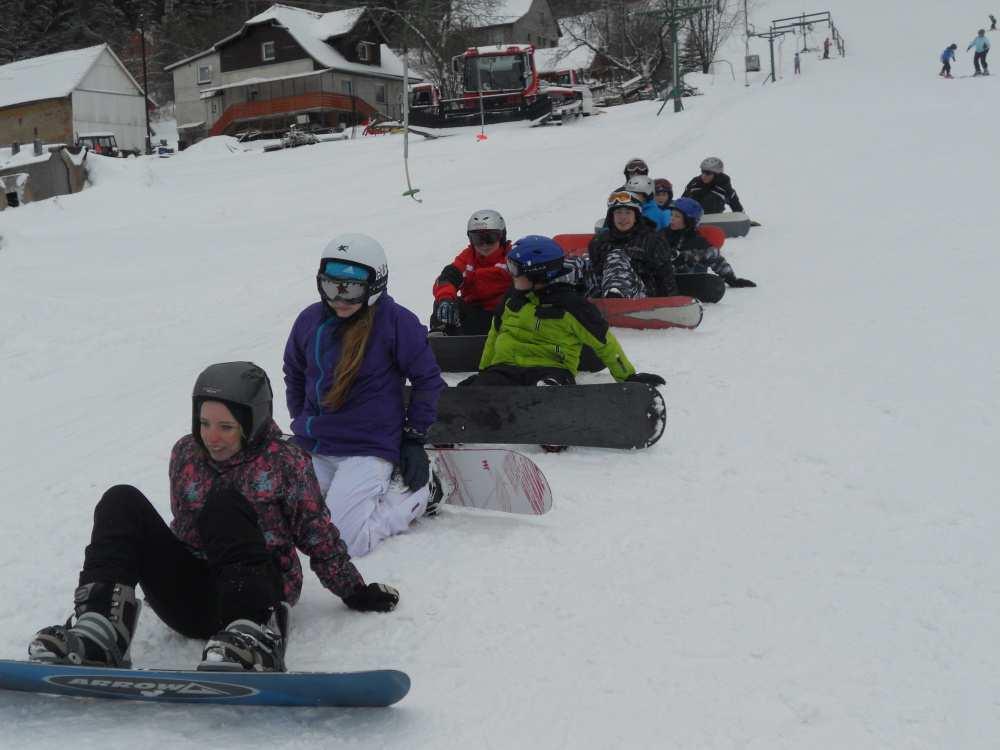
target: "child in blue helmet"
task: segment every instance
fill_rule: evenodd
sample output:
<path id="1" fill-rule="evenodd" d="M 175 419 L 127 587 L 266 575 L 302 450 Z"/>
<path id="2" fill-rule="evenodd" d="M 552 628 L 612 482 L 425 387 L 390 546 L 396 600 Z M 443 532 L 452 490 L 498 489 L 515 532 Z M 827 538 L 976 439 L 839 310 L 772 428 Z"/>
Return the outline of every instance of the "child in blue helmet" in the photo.
<path id="1" fill-rule="evenodd" d="M 567 274 L 563 249 L 554 241 L 544 236 L 530 235 L 517 240 L 507 255 L 508 268 L 513 278 L 513 285 L 495 314 L 482 354 L 479 374 L 463 381 L 462 385 L 501 385 L 574 384 L 582 349 L 585 344 L 594 350 L 616 380 L 662 385 L 666 383 L 659 375 L 638 373 L 625 355 L 601 313 L 569 284 L 559 280 Z"/>
<path id="2" fill-rule="evenodd" d="M 738 278 L 730 265 L 717 249 L 696 231 L 705 209 L 693 198 L 679 198 L 671 204 L 671 224 L 661 233 L 670 250 L 675 277 L 684 274 L 713 272 L 722 277 L 729 287 L 756 287 L 755 283 L 747 279 Z"/>
<path id="3" fill-rule="evenodd" d="M 940 60 L 942 64 L 942 68 L 939 74 L 940 76 L 948 78 L 953 78 L 951 71 L 951 64 L 955 59 L 955 51 L 957 48 L 957 43 L 952 43 L 941 53 Z"/>

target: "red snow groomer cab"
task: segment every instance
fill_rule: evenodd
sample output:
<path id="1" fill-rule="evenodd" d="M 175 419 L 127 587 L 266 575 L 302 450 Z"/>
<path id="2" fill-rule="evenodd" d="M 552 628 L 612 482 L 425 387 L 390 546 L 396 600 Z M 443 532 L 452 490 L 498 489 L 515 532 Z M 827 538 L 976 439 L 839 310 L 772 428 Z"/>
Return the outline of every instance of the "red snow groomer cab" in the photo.
<path id="1" fill-rule="evenodd" d="M 521 120 L 545 121 L 553 116 L 553 99 L 541 87 L 534 60 L 534 47 L 529 44 L 501 44 L 469 49 L 452 59 L 453 71 L 462 82 L 462 95 L 454 99 L 440 99 L 426 91 L 427 84 L 421 84 L 411 90 L 411 105 L 410 120 L 412 124 L 430 127 L 451 127 Z"/>

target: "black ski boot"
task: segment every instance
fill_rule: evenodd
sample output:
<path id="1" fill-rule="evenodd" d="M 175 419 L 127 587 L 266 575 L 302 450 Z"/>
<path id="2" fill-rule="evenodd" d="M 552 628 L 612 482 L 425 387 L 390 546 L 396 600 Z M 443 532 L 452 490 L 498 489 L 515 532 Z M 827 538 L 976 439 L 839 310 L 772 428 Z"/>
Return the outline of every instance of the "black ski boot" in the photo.
<path id="1" fill-rule="evenodd" d="M 198 671 L 245 671 L 286 672 L 284 659 L 290 621 L 290 606 L 283 601 L 273 612 L 266 623 L 259 623 L 246 619 L 235 620 L 207 642 Z"/>
<path id="2" fill-rule="evenodd" d="M 444 497 L 444 492 L 437 471 L 432 469 L 431 474 L 431 479 L 429 485 L 430 495 L 425 508 L 424 516 L 436 516 L 439 511 L 441 503 Z"/>
<path id="3" fill-rule="evenodd" d="M 74 595 L 75 612 L 65 624 L 44 628 L 35 635 L 28 648 L 30 660 L 52 663 L 125 668 L 131 668 L 130 647 L 141 609 L 141 603 L 135 599 L 134 587 L 118 583 L 94 582 L 77 588 Z"/>

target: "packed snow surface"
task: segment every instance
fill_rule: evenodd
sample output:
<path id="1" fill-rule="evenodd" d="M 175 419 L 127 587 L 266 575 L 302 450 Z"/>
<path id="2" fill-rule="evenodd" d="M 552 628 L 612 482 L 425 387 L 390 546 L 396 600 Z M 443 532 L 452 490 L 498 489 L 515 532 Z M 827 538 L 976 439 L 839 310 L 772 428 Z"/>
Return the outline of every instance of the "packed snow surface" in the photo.
<path id="1" fill-rule="evenodd" d="M 94 185 L 85 192 L 0 213 L 0 391 L 6 428 L 1 439 L 0 658 L 23 658 L 34 630 L 66 618 L 97 498 L 112 483 L 134 483 L 169 517 L 167 462 L 172 443 L 190 427 L 189 394 L 197 373 L 209 363 L 250 358 L 266 368 L 279 388 L 276 418 L 288 428 L 279 380 L 282 347 L 296 313 L 316 298 L 314 275 L 322 246 L 338 231 L 367 231 L 390 252 L 390 294 L 427 319 L 433 278 L 463 245 L 467 215 L 486 206 L 503 212 L 511 235 L 588 231 L 630 157 L 640 156 L 680 188 L 708 154 L 722 157 L 750 214 L 765 225 L 724 246 L 733 267 L 760 288 L 731 290 L 695 331 L 616 331 L 637 368 L 666 376 L 667 434 L 653 449 L 631 453 L 574 448 L 556 456 L 525 448 L 548 476 L 556 499 L 552 513 L 537 519 L 447 509 L 357 561 L 366 578 L 398 586 L 402 602 L 391 615 L 354 614 L 308 573 L 287 658 L 292 668 L 310 670 L 404 669 L 414 679 L 410 696 L 390 710 L 295 710 L 151 705 L 0 694 L 4 747 L 408 748 L 989 748 L 1000 734 L 998 494 L 996 409 L 1000 370 L 996 333 L 995 129 L 1000 103 L 997 78 L 941 80 L 936 57 L 953 40 L 961 45 L 956 74 L 972 72 L 964 46 L 986 19 L 939 3 L 839 0 L 830 9 L 847 42 L 848 57 L 825 61 L 804 53 L 800 78 L 791 76 L 792 40 L 783 42 L 779 82 L 690 76 L 706 95 L 687 99 L 679 116 L 653 101 L 624 106 L 563 128 L 489 127 L 482 143 L 469 128 L 437 141 L 411 140 L 409 167 L 423 204 L 405 198 L 401 136 L 380 136 L 264 154 L 213 141 L 168 159 L 89 159 Z M 203 645 L 172 633 L 147 610 L 132 648 L 138 665 L 192 667 Z M 757 2 L 755 25 L 804 10 L 797 2 Z M 725 56 L 741 59 L 739 40 Z"/>

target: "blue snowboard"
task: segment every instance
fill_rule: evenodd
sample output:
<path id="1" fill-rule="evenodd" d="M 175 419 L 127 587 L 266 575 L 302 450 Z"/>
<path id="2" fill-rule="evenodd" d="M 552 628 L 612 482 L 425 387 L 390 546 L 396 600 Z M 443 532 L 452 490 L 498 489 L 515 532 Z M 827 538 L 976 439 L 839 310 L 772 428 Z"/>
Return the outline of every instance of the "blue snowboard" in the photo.
<path id="1" fill-rule="evenodd" d="M 388 706 L 401 700 L 409 691 L 410 677 L 401 671 L 386 670 L 346 673 L 312 673 L 220 672 L 169 670 L 137 670 L 61 665 L 23 661 L 0 660 L 0 689 L 84 697 L 179 703 L 204 703 L 218 705 L 317 706 L 330 707 L 379 707 Z"/>

